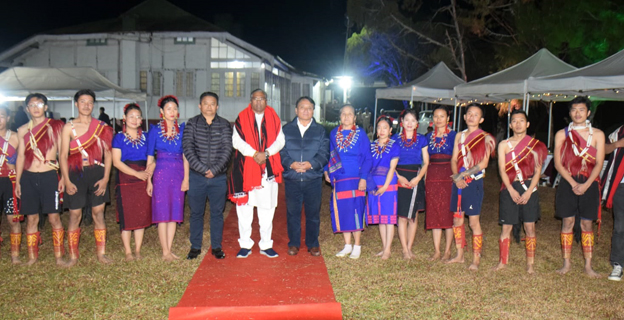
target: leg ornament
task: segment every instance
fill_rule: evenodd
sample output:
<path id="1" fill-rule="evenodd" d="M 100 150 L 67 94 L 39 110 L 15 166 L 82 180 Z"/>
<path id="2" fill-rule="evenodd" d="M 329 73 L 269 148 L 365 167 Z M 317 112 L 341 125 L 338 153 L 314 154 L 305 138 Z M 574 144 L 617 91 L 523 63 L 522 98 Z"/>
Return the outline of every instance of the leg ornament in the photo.
<path id="1" fill-rule="evenodd" d="M 28 254 L 30 260 L 34 260 L 38 258 L 39 246 L 40 242 L 41 244 L 40 233 L 38 232 L 34 233 L 30 233 L 26 235 L 27 242 Z"/>
<path id="2" fill-rule="evenodd" d="M 55 258 L 60 258 L 65 254 L 64 241 L 64 235 L 65 233 L 63 228 L 59 228 L 61 229 L 53 229 L 52 235 L 53 239 L 53 244 L 54 254 Z"/>
<path id="3" fill-rule="evenodd" d="M 70 259 L 73 260 L 77 260 L 79 257 L 79 245 L 81 229 L 80 228 L 73 231 L 68 231 L 68 243 Z"/>
<path id="4" fill-rule="evenodd" d="M 509 237 L 504 239 L 499 239 L 499 262 L 505 265 L 509 264 L 508 263 L 509 252 L 510 246 L 510 241 Z M 474 244 L 474 239 L 473 242 Z"/>
<path id="5" fill-rule="evenodd" d="M 587 232 L 583 231 L 582 233 L 581 242 L 583 253 L 585 259 L 591 259 L 592 257 L 593 250 L 594 244 L 594 235 L 593 231 L 589 231 Z"/>
<path id="6" fill-rule="evenodd" d="M 536 248 L 536 237 L 526 237 L 525 239 L 525 243 L 526 253 L 527 263 L 532 264 L 534 263 L 534 260 Z"/>
<path id="7" fill-rule="evenodd" d="M 480 235 L 474 235 L 472 236 L 473 254 L 478 254 L 478 256 L 482 256 L 481 255 L 483 244 L 483 236 L 482 234 Z"/>
<path id="8" fill-rule="evenodd" d="M 454 237 L 456 245 L 457 248 L 460 249 L 464 248 L 466 246 L 465 231 L 465 227 L 462 223 L 462 225 L 457 227 L 453 227 Z"/>
<path id="9" fill-rule="evenodd" d="M 12 257 L 18 257 L 19 255 L 20 246 L 22 238 L 22 234 L 20 233 L 10 233 L 11 254 Z"/>
<path id="10" fill-rule="evenodd" d="M 97 254 L 105 254 L 106 242 L 106 229 L 95 229 L 94 232 L 96 244 L 97 252 Z"/>
<path id="11" fill-rule="evenodd" d="M 561 236 L 561 247 L 564 260 L 565 259 L 570 259 L 571 255 L 572 246 L 573 240 L 573 233 L 563 233 L 562 231 Z"/>

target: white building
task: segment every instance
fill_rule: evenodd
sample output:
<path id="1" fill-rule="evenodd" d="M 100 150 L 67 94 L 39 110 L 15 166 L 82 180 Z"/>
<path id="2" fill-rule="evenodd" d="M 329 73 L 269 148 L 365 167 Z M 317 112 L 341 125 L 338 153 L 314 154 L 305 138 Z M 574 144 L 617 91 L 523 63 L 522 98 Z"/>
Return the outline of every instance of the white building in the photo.
<path id="1" fill-rule="evenodd" d="M 0 68 L 17 66 L 55 68 L 92 67 L 112 82 L 124 88 L 147 93 L 147 101 L 138 103 L 147 107 L 150 120 L 158 117 L 157 101 L 162 95 L 173 94 L 180 99 L 180 119 L 187 119 L 199 113 L 197 106 L 199 94 L 211 90 L 220 96 L 219 114 L 229 120 L 234 121 L 238 113 L 248 105 L 250 92 L 259 87 L 267 92 L 268 104 L 273 107 L 284 121 L 290 121 L 294 116 L 294 103 L 300 96 L 307 95 L 316 100 L 318 107 L 323 103 L 324 83 L 320 77 L 297 70 L 281 59 L 237 38 L 213 25 L 200 19 L 164 0 L 147 0 L 116 18 L 55 30 L 31 37 L 0 54 Z M 53 101 L 49 104 L 56 117 L 71 117 L 73 104 L 68 101 Z M 99 102 L 98 107 L 105 107 L 110 117 L 121 117 L 124 102 Z M 315 116 L 319 121 L 322 108 L 316 108 Z"/>

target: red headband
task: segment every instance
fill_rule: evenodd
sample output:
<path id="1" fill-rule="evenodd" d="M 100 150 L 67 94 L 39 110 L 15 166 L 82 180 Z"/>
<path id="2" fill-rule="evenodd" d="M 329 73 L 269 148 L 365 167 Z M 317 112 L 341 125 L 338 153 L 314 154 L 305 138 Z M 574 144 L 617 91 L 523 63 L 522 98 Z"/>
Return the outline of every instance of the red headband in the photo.
<path id="1" fill-rule="evenodd" d="M 171 98 L 175 101 L 177 105 L 179 105 L 178 98 L 176 96 L 172 95 L 168 95 L 161 97 L 158 101 L 157 105 L 160 107 L 161 107 L 161 102 L 166 99 Z"/>

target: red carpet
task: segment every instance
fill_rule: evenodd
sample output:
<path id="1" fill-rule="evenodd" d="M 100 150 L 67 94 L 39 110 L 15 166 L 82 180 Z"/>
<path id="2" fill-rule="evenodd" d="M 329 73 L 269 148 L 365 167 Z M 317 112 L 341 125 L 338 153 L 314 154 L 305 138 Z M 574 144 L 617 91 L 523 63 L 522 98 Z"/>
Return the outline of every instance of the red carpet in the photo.
<path id="1" fill-rule="evenodd" d="M 283 184 L 279 192 L 279 204 L 276 210 L 273 222 L 273 247 L 279 254 L 278 258 L 271 259 L 260 254 L 257 244 L 259 240 L 257 217 L 254 218 L 252 238 L 255 244 L 251 255 L 245 259 L 237 259 L 235 255 L 239 251 L 238 238 L 238 223 L 234 206 L 225 221 L 222 246 L 227 256 L 224 260 L 214 259 L 208 251 L 177 306 L 170 308 L 169 319 L 342 319 L 341 306 L 335 299 L 333 291 L 322 256 L 313 258 L 308 252 L 303 239 L 300 253 L 295 256 L 287 255 L 288 239 L 286 221 L 286 209 Z M 305 232 L 305 219 L 302 215 L 302 237 Z"/>

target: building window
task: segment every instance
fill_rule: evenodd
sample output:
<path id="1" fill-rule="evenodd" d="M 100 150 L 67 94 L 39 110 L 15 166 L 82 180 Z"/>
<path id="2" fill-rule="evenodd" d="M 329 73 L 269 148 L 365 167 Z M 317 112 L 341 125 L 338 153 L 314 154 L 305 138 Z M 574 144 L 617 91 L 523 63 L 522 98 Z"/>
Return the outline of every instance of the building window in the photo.
<path id="1" fill-rule="evenodd" d="M 183 85 L 184 72 L 180 71 L 177 71 L 176 74 L 175 80 L 176 96 L 179 97 L 183 96 L 184 91 L 183 90 L 184 86 Z"/>
<path id="2" fill-rule="evenodd" d="M 106 38 L 102 38 L 100 39 L 87 39 L 86 41 L 86 45 L 89 46 L 106 46 L 107 44 L 107 40 Z"/>
<path id="3" fill-rule="evenodd" d="M 193 37 L 176 37 L 174 40 L 174 44 L 195 44 L 195 38 Z"/>
<path id="4" fill-rule="evenodd" d="M 226 72 L 224 73 L 225 77 L 225 96 L 228 97 L 233 97 L 234 89 L 234 73 L 232 72 Z"/>
<path id="5" fill-rule="evenodd" d="M 251 86 L 251 90 L 254 90 L 260 88 L 260 73 L 258 72 L 252 72 L 251 75 L 251 80 L 250 84 Z"/>
<path id="6" fill-rule="evenodd" d="M 232 46 L 230 46 L 212 37 L 211 42 L 211 59 L 250 59 L 251 57 L 243 52 L 244 51 L 239 50 Z"/>
<path id="7" fill-rule="evenodd" d="M 302 96 L 310 96 L 310 84 L 303 84 L 302 87 Z"/>
<path id="8" fill-rule="evenodd" d="M 140 71 L 140 91 L 143 92 L 147 92 L 147 71 Z"/>
<path id="9" fill-rule="evenodd" d="M 161 93 L 162 73 L 157 71 L 156 72 L 152 72 L 152 94 L 156 96 L 161 96 Z"/>
<path id="10" fill-rule="evenodd" d="M 186 96 L 189 97 L 194 97 L 194 72 L 186 72 Z"/>
<path id="11" fill-rule="evenodd" d="M 237 72 L 236 79 L 236 97 L 241 97 L 245 95 L 246 85 L 246 73 L 244 72 Z"/>
<path id="12" fill-rule="evenodd" d="M 211 91 L 217 94 L 218 96 L 220 93 L 220 74 L 218 73 L 213 73 L 215 72 L 211 73 Z"/>

